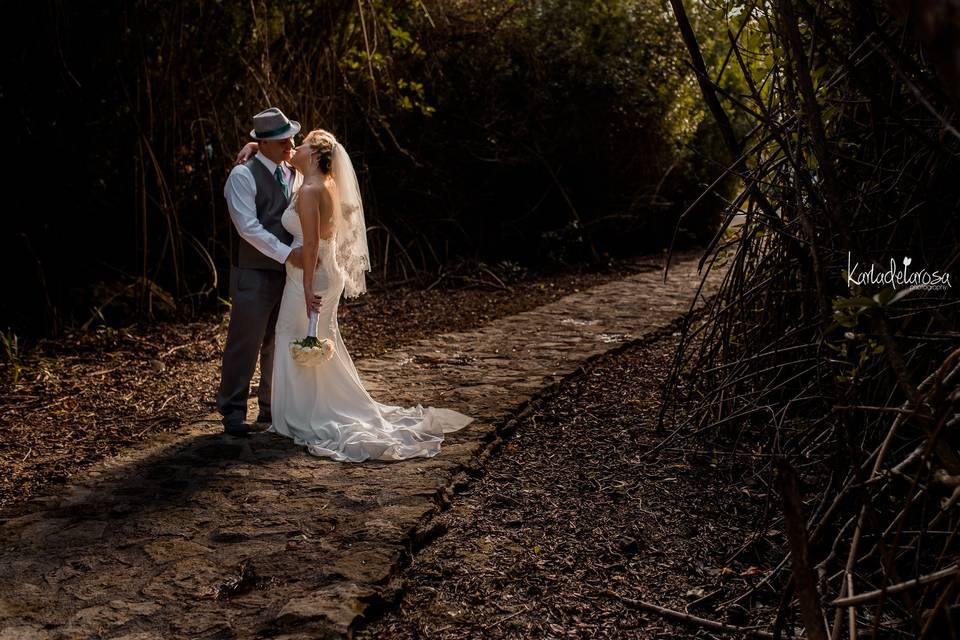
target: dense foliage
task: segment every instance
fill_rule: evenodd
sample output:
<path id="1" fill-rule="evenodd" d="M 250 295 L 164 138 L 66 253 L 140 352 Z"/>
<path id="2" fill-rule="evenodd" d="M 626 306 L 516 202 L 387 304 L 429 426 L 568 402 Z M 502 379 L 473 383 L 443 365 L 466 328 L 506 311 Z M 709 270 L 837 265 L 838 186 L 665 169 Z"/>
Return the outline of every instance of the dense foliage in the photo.
<path id="1" fill-rule="evenodd" d="M 715 3 L 717 21 L 726 24 L 729 53 L 720 65 L 701 62 L 697 29 L 686 22 L 683 1 L 672 1 L 693 65 L 699 67 L 702 93 L 736 162 L 729 166 L 745 183 L 703 260 L 726 256 L 730 269 L 705 318 L 688 336 L 665 392 L 680 375 L 696 381 L 698 411 L 663 443 L 694 436 L 706 437 L 717 450 L 746 456 L 749 476 L 779 490 L 766 495 L 778 499 L 748 545 L 755 549 L 775 531 L 786 532 L 789 556 L 760 583 L 779 586 L 780 608 L 772 624 L 777 635 L 797 623 L 808 638 L 903 637 L 956 637 L 960 467 L 958 425 L 960 370 L 956 271 L 960 250 L 957 223 L 960 200 L 960 134 L 957 130 L 960 14 L 953 2 L 857 2 L 790 0 Z M 731 95 L 713 81 L 730 74 L 747 90 Z M 748 604 L 760 592 L 759 586 L 731 601 Z M 750 123 L 745 136 L 734 130 L 729 121 Z M 727 228 L 741 214 L 745 223 Z"/>
<path id="2" fill-rule="evenodd" d="M 7 42 L 10 71 L 2 92 L 17 102 L 7 133 L 12 148 L 27 148 L 45 139 L 45 165 L 57 178 L 38 198 L 12 188 L 18 209 L 32 212 L 15 218 L 4 256 L 20 269 L 18 304 L 8 309 L 2 326 L 32 333 L 57 333 L 64 328 L 209 308 L 223 297 L 229 238 L 222 184 L 238 150 L 247 139 L 252 114 L 272 104 L 309 128 L 329 128 L 346 144 L 362 176 L 376 280 L 416 277 L 458 257 L 539 265 L 584 260 L 602 264 L 613 254 L 653 250 L 671 241 L 678 216 L 715 174 L 722 151 L 712 121 L 704 116 L 665 0 L 434 1 L 402 0 L 159 3 L 129 0 L 109 3 L 42 3 L 13 9 L 33 43 Z M 683 219 L 678 241 L 705 240 L 720 202 L 711 196 Z M 733 188 L 729 179 L 717 193 Z"/>

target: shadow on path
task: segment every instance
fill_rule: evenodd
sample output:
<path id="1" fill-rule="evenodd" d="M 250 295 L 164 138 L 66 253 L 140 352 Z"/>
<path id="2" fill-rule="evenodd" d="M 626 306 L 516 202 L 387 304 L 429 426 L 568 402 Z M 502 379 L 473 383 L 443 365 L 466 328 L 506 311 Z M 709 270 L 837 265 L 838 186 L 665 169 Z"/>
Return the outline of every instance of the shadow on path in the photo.
<path id="1" fill-rule="evenodd" d="M 642 273 L 574 294 L 534 310 L 494 321 L 474 331 L 437 336 L 356 365 L 373 396 L 389 404 L 427 404 L 460 410 L 478 419 L 467 428 L 449 435 L 439 456 L 398 462 L 348 464 L 310 456 L 283 437 L 264 433 L 242 440 L 220 434 L 220 425 L 211 418 L 159 436 L 150 447 L 99 463 L 56 498 L 41 499 L 16 508 L 0 524 L 0 639 L 57 638 L 312 638 L 345 635 L 370 603 L 394 599 L 400 588 L 398 576 L 413 544 L 428 535 L 431 518 L 459 486 L 465 485 L 500 439 L 498 434 L 525 403 L 588 359 L 663 327 L 687 311 L 697 286 L 696 253 L 676 258 L 666 283 L 659 271 Z M 233 595 L 219 600 L 214 595 L 233 584 Z"/>

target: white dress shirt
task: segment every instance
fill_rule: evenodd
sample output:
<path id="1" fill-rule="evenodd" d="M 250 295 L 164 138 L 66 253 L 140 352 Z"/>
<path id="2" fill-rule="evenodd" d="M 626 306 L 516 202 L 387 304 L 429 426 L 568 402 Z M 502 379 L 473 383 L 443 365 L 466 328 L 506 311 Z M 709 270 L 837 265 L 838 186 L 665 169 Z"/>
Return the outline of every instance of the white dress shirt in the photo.
<path id="1" fill-rule="evenodd" d="M 244 164 L 239 164 L 232 169 L 226 182 L 224 193 L 232 221 L 239 234 L 260 252 L 282 264 L 285 263 L 291 251 L 291 247 L 285 244 L 262 226 L 257 217 L 255 199 L 257 191 L 254 176 Z M 302 181 L 299 174 L 286 163 L 281 163 L 281 167 L 291 195 L 298 189 Z M 278 165 L 258 151 L 254 157 L 264 165 L 272 176 Z"/>

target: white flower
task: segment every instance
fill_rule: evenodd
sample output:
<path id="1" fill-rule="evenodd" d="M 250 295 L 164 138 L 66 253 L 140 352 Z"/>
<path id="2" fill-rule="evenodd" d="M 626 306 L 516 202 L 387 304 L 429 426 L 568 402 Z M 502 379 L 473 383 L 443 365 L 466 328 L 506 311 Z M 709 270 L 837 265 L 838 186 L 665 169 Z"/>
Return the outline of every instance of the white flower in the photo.
<path id="1" fill-rule="evenodd" d="M 334 343 L 328 339 L 323 339 L 322 344 L 321 351 L 325 360 L 328 360 L 332 358 L 335 352 Z"/>
<path id="2" fill-rule="evenodd" d="M 334 344 L 332 340 L 325 338 L 321 338 L 318 346 L 304 346 L 298 341 L 292 341 L 290 344 L 290 351 L 292 359 L 298 363 L 309 366 L 316 366 L 325 361 L 331 359 L 335 352 Z"/>

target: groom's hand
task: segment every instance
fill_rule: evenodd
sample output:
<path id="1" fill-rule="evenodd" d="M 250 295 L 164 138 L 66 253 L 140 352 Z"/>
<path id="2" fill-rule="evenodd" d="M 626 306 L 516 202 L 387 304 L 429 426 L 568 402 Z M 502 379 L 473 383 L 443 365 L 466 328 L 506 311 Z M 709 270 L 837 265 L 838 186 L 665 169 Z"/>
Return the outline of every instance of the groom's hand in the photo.
<path id="1" fill-rule="evenodd" d="M 303 264 L 302 251 L 301 247 L 295 247 L 290 253 L 287 258 L 286 262 L 299 269 L 303 269 Z"/>

